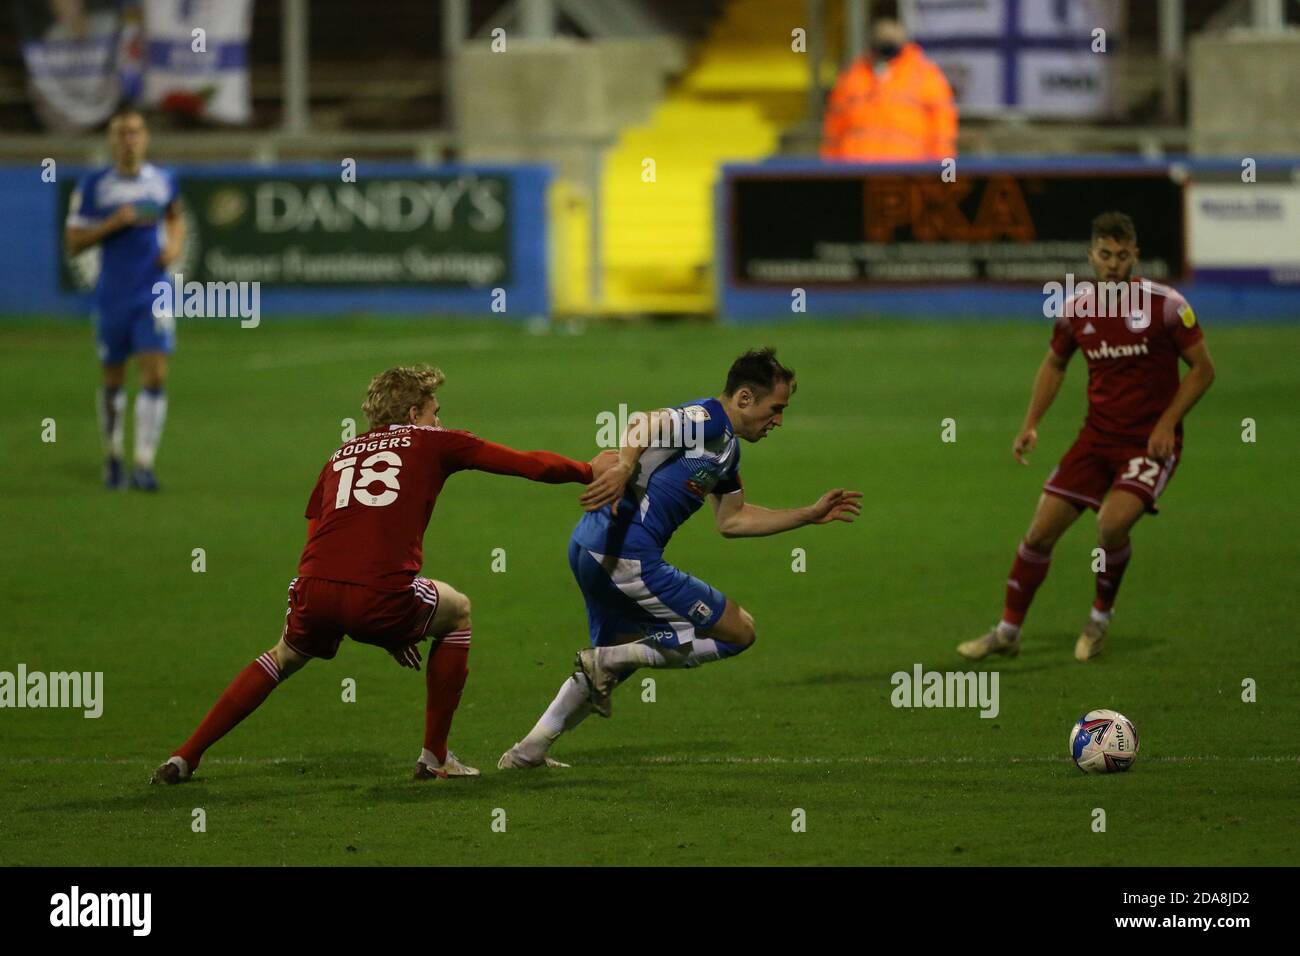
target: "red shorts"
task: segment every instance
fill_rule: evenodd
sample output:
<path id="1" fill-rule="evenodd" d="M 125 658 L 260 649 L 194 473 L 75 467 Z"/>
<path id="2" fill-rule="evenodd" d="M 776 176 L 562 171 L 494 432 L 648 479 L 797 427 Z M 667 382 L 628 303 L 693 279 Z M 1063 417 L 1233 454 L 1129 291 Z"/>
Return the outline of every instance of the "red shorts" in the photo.
<path id="1" fill-rule="evenodd" d="M 1119 442 L 1085 431 L 1079 436 L 1047 480 L 1043 491 L 1068 501 L 1080 508 L 1087 507 L 1098 510 L 1108 491 L 1113 488 L 1123 489 L 1141 498 L 1149 512 L 1155 513 L 1157 500 L 1172 476 L 1181 455 L 1181 442 L 1176 446 L 1174 455 L 1164 464 L 1148 457 L 1145 444 Z"/>
<path id="2" fill-rule="evenodd" d="M 299 577 L 290 582 L 287 618 L 282 637 L 285 643 L 298 653 L 311 658 L 333 659 L 345 634 L 358 642 L 378 646 L 389 651 L 398 650 L 423 639 L 438 605 L 438 591 L 433 581 L 417 576 L 407 590 L 380 590 L 360 585 L 309 577 Z"/>

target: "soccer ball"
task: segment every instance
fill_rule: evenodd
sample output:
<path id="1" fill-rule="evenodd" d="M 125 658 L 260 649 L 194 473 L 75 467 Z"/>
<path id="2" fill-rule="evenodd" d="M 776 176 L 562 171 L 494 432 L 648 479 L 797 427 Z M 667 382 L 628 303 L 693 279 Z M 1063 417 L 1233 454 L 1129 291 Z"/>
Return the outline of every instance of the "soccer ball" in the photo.
<path id="1" fill-rule="evenodd" d="M 1096 709 L 1082 716 L 1071 729 L 1069 743 L 1071 756 L 1080 770 L 1087 773 L 1110 773 L 1128 771 L 1135 762 L 1139 747 L 1139 739 L 1133 723 L 1123 715 L 1113 710 Z"/>

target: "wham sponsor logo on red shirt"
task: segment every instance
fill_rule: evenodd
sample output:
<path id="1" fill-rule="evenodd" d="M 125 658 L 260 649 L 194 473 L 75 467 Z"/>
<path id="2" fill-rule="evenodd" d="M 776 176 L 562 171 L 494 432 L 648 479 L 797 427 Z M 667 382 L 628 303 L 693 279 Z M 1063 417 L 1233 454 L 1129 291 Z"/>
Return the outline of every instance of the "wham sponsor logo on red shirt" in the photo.
<path id="1" fill-rule="evenodd" d="M 1145 340 L 1137 344 L 1112 346 L 1103 340 L 1097 348 L 1084 350 L 1085 354 L 1089 359 L 1096 360 L 1123 358 L 1149 354 L 1148 344 Z"/>

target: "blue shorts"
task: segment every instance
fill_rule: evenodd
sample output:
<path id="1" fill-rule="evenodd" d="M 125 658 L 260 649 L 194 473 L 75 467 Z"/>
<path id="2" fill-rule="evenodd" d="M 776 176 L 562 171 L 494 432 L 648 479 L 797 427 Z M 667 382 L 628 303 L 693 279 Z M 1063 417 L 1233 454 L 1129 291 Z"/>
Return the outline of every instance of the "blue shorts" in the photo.
<path id="1" fill-rule="evenodd" d="M 170 316 L 154 318 L 151 299 L 130 308 L 119 308 L 111 310 L 95 309 L 95 332 L 99 357 L 102 364 L 121 364 L 133 355 L 144 352 L 160 352 L 171 355 L 175 346 L 175 319 Z"/>
<path id="2" fill-rule="evenodd" d="M 702 581 L 673 567 L 657 557 L 638 559 L 599 555 L 571 539 L 569 549 L 570 566 L 586 601 L 591 643 L 595 646 L 616 644 L 618 635 L 636 633 L 670 648 L 693 642 L 697 630 L 706 631 L 716 625 L 725 610 L 726 598 L 721 592 Z"/>

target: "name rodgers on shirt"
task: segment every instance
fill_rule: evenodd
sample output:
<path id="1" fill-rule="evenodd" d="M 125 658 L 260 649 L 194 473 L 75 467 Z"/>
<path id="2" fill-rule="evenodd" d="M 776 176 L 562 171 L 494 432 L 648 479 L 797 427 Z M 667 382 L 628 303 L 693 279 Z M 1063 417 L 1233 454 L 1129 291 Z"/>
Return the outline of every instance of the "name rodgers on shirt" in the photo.
<path id="1" fill-rule="evenodd" d="M 380 439 L 353 442 L 344 446 L 331 455 L 329 460 L 333 461 L 341 457 L 367 452 L 380 451 L 398 447 L 407 448 L 411 446 L 410 434 Z"/>

